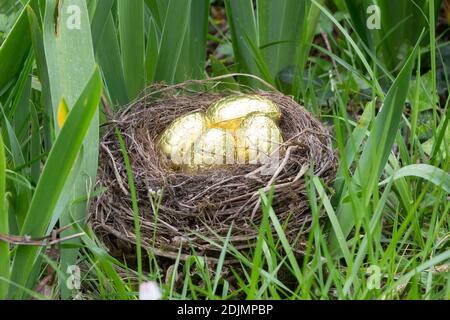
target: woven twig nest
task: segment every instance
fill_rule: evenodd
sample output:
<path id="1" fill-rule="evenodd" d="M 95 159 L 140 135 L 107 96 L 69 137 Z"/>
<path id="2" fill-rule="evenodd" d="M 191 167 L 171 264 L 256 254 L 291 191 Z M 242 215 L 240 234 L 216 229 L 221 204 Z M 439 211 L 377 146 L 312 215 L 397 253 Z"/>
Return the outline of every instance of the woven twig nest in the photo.
<path id="1" fill-rule="evenodd" d="M 305 176 L 309 174 L 310 164 L 314 165 L 314 173 L 328 184 L 334 179 L 337 159 L 332 147 L 331 138 L 328 129 L 291 98 L 276 92 L 254 92 L 271 100 L 279 106 L 282 112 L 280 127 L 285 141 L 277 168 L 270 175 L 262 174 L 263 165 L 233 165 L 196 172 L 182 172 L 173 170 L 170 161 L 161 154 L 157 145 L 159 135 L 177 117 L 195 111 L 204 111 L 213 103 L 232 92 L 198 91 L 199 82 L 195 82 L 195 90 L 190 90 L 192 82 L 174 87 L 154 87 L 149 89 L 150 93 L 126 109 L 108 126 L 101 142 L 100 163 L 97 186 L 105 191 L 92 202 L 90 221 L 99 237 L 115 256 L 134 255 L 136 243 L 134 219 L 126 169 L 117 135 L 116 128 L 122 132 L 131 163 L 137 192 L 141 231 L 141 243 L 143 248 L 161 257 L 176 258 L 181 251 L 181 259 L 185 259 L 195 251 L 196 255 L 207 256 L 213 259 L 219 256 L 223 242 L 231 228 L 230 242 L 237 250 L 247 250 L 255 245 L 262 216 L 259 193 L 260 188 L 268 192 L 272 185 L 275 190 L 273 208 L 294 250 L 300 253 L 305 234 L 309 231 L 312 220 L 306 193 Z M 163 193 L 158 212 L 154 212 L 155 204 L 158 192 Z"/>

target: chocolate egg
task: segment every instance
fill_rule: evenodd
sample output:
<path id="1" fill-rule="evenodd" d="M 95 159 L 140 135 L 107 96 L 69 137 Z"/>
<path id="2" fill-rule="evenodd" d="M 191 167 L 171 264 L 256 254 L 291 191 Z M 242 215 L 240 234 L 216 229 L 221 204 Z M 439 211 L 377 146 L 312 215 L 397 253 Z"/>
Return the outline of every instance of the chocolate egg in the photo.
<path id="1" fill-rule="evenodd" d="M 281 119 L 281 112 L 278 106 L 267 98 L 260 97 L 256 95 L 238 95 L 236 96 L 230 96 L 218 101 L 209 108 L 207 112 L 207 115 L 211 120 L 213 126 L 222 128 L 235 130 L 239 127 L 243 119 L 250 114 L 256 112 L 260 112 L 277 122 Z"/>
<path id="2" fill-rule="evenodd" d="M 194 145 L 192 156 L 192 163 L 191 168 L 202 168 L 214 166 L 218 166 L 228 164 L 233 164 L 235 161 L 235 139 L 232 131 L 220 128 L 211 128 L 201 135 Z"/>
<path id="3" fill-rule="evenodd" d="M 240 164 L 252 164 L 263 163 L 271 157 L 277 156 L 277 154 L 283 142 L 281 131 L 275 121 L 269 117 L 259 113 L 253 113 L 246 117 L 242 122 L 236 133 L 237 147 L 237 157 Z"/>
<path id="4" fill-rule="evenodd" d="M 159 146 L 161 150 L 166 156 L 170 158 L 174 165 L 182 165 L 186 160 L 186 153 L 191 150 L 193 143 L 208 129 L 209 121 L 205 114 L 200 112 L 189 114 L 181 117 L 172 122 L 166 130 L 162 134 L 159 140 Z"/>

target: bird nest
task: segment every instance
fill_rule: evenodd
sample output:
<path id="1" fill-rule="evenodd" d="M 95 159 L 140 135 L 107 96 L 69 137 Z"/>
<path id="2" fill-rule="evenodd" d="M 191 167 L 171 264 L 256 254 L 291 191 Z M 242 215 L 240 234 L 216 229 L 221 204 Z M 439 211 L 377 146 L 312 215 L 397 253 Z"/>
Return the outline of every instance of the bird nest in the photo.
<path id="1" fill-rule="evenodd" d="M 295 252 L 302 253 L 305 236 L 311 228 L 312 218 L 309 207 L 305 178 L 312 171 L 328 185 L 335 177 L 337 158 L 333 149 L 329 130 L 290 97 L 277 92 L 252 91 L 271 100 L 280 107 L 282 114 L 280 128 L 285 142 L 276 165 L 270 164 L 272 170 L 266 170 L 269 164 L 259 165 L 232 165 L 207 169 L 196 172 L 184 172 L 174 170 L 169 160 L 160 153 L 157 144 L 159 136 L 172 121 L 182 115 L 197 111 L 204 111 L 214 102 L 232 93 L 224 91 L 214 92 L 215 87 L 202 83 L 207 89 L 199 90 L 200 83 L 194 81 L 194 90 L 191 82 L 169 88 L 161 86 L 149 88 L 149 93 L 116 116 L 106 127 L 106 131 L 101 141 L 99 169 L 97 187 L 104 191 L 92 201 L 90 222 L 98 236 L 114 256 L 134 256 L 136 248 L 136 236 L 132 200 L 123 153 L 118 138 L 117 129 L 121 133 L 128 153 L 134 179 L 138 206 L 141 244 L 144 249 L 159 257 L 187 259 L 192 253 L 214 259 L 219 256 L 225 239 L 239 251 L 248 250 L 255 246 L 262 218 L 260 191 L 269 192 L 272 187 L 274 192 L 272 206 L 290 244 Z"/>

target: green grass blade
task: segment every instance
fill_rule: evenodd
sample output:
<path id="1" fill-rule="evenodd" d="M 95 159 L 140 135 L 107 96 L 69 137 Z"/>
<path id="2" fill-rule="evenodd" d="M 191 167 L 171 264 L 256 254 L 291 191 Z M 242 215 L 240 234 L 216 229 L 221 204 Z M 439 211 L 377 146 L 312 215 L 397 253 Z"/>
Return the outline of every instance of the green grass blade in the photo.
<path id="1" fill-rule="evenodd" d="M 269 209 L 272 203 L 273 193 L 272 189 L 267 197 L 261 190 L 260 192 L 263 205 L 262 207 L 263 215 L 256 244 L 253 255 L 252 268 L 249 282 L 249 287 L 247 295 L 247 300 L 252 300 L 256 298 L 257 288 L 260 276 L 260 270 L 263 266 L 262 252 L 263 244 L 265 241 L 265 235 L 270 232 L 269 215 Z"/>
<path id="2" fill-rule="evenodd" d="M 406 177 L 416 177 L 421 178 L 430 182 L 443 189 L 445 192 L 450 193 L 450 174 L 441 169 L 430 165 L 424 164 L 417 164 L 415 165 L 410 165 L 402 168 L 395 172 L 392 177 L 389 178 L 380 183 L 380 185 L 384 185 L 388 183 L 391 179 L 396 180 Z"/>
<path id="3" fill-rule="evenodd" d="M 149 24 L 149 29 L 148 34 L 146 54 L 146 67 L 147 81 L 151 84 L 154 80 L 155 74 L 158 61 L 158 53 L 159 43 L 158 45 L 159 38 L 158 34 L 157 27 L 152 19 Z"/>
<path id="4" fill-rule="evenodd" d="M 238 71 L 255 75 L 262 77 L 260 72 L 250 45 L 249 40 L 258 48 L 260 44 L 258 38 L 256 20 L 253 8 L 252 0 L 240 0 L 242 1 L 225 0 L 226 13 L 229 21 L 233 47 L 235 59 L 238 65 Z M 242 81 L 247 84 L 249 83 L 258 86 L 257 82 L 243 78 Z"/>
<path id="5" fill-rule="evenodd" d="M 373 32 L 367 28 L 366 23 L 368 17 L 364 9 L 368 7 L 366 0 L 344 0 L 345 5 L 347 10 L 350 15 L 355 30 L 364 42 L 368 45 L 372 44 L 371 43 Z"/>
<path id="6" fill-rule="evenodd" d="M 94 47 L 94 51 L 96 52 L 100 43 L 100 40 L 104 32 L 112 8 L 114 4 L 115 0 L 102 0 L 97 2 L 97 6 L 96 6 L 94 15 L 92 19 L 91 25 L 92 35 L 92 40 Z"/>
<path id="7" fill-rule="evenodd" d="M 142 259 L 140 233 L 139 211 L 137 195 L 135 185 L 132 168 L 129 157 L 123 137 L 119 129 L 116 128 L 116 132 L 119 142 L 121 150 L 122 155 L 124 159 L 128 181 L 132 202 L 134 222 L 135 227 L 136 245 L 136 253 L 138 269 L 139 284 L 143 283 L 142 282 Z"/>
<path id="8" fill-rule="evenodd" d="M 85 234 L 82 238 L 83 245 L 84 245 L 87 258 L 97 272 L 95 275 L 97 278 L 93 280 L 101 282 L 104 278 L 105 282 L 114 284 L 112 289 L 114 290 L 113 299 L 118 299 L 125 300 L 130 299 L 130 295 L 127 292 L 126 279 L 123 279 L 115 268 L 115 266 L 121 268 L 126 268 L 123 264 L 111 257 L 101 245 L 99 240 L 96 237 L 93 231 L 87 226 L 83 229 L 78 224 L 76 227 L 78 233 L 84 232 Z"/>
<path id="9" fill-rule="evenodd" d="M 179 69 L 184 41 L 188 28 L 188 24 L 191 12 L 191 0 L 169 0 L 168 4 L 167 15 L 165 16 L 164 25 L 161 34 L 158 62 L 156 68 L 154 80 L 157 81 L 164 81 L 170 84 L 174 83 L 178 67 Z"/>
<path id="10" fill-rule="evenodd" d="M 378 114 L 373 128 L 360 160 L 357 171 L 357 177 L 362 181 L 369 181 L 369 175 L 378 179 L 382 172 L 387 162 L 399 128 L 403 111 L 405 107 L 405 103 L 413 67 L 419 47 L 419 42 L 414 49 L 405 65 L 390 89 L 383 103 L 382 111 Z M 373 149 L 377 150 L 377 157 L 373 158 Z"/>
<path id="11" fill-rule="evenodd" d="M 0 48 L 0 93 L 4 87 L 10 83 L 21 71 L 22 66 L 29 54 L 31 46 L 31 40 L 30 36 L 28 18 L 25 10 L 23 10 L 10 33 Z"/>
<path id="12" fill-rule="evenodd" d="M 199 79 L 204 78 L 205 74 L 206 51 L 207 51 L 206 45 L 207 41 L 208 28 L 209 6 L 210 4 L 208 0 L 191 1 L 191 7 L 188 19 L 188 24 L 179 63 L 177 69 L 174 82 L 177 83 L 190 79 Z"/>
<path id="13" fill-rule="evenodd" d="M 323 4 L 324 0 L 318 0 L 318 2 L 313 2 L 312 4 L 306 3 L 308 10 L 305 14 L 306 17 L 303 22 L 302 31 L 300 36 L 300 40 L 298 44 L 295 62 L 296 68 L 297 69 L 294 75 L 294 79 L 293 92 L 295 96 L 298 100 L 300 98 L 300 94 L 305 94 L 305 91 L 303 79 L 304 71 L 307 65 L 310 51 L 314 40 L 320 15 L 320 8 L 317 3 Z"/>
<path id="14" fill-rule="evenodd" d="M 389 294 L 391 290 L 396 290 L 400 286 L 405 284 L 409 282 L 411 278 L 422 272 L 424 272 L 428 269 L 432 269 L 433 267 L 442 263 L 447 263 L 450 259 L 450 249 L 444 252 L 423 263 L 417 267 L 402 276 L 390 286 L 387 292 Z"/>
<path id="15" fill-rule="evenodd" d="M 441 0 L 425 0 L 421 1 L 413 0 L 398 1 L 384 0 L 379 0 L 374 3 L 372 0 L 344 0 L 346 8 L 350 16 L 353 28 L 372 53 L 377 54 L 380 60 L 390 71 L 394 71 L 406 60 L 408 51 L 418 40 L 423 29 L 430 27 L 430 37 L 434 40 L 435 19 L 433 16 L 440 6 Z M 371 29 L 367 28 L 367 21 L 375 15 L 371 10 L 370 14 L 366 11 L 369 7 L 375 4 L 379 7 L 379 18 L 381 29 Z M 428 11 L 432 12 L 428 20 Z M 430 50 L 433 54 L 434 49 Z"/>
<path id="16" fill-rule="evenodd" d="M 42 150 L 41 149 L 41 141 L 40 126 L 37 111 L 35 105 L 31 102 L 31 124 L 30 155 L 30 160 L 34 161 L 31 165 L 31 169 L 30 176 L 33 183 L 37 184 L 40 176 L 41 170 L 41 163 L 40 159 Z"/>
<path id="17" fill-rule="evenodd" d="M 38 184 L 29 209 L 21 234 L 36 237 L 40 237 L 44 236 L 52 219 L 55 209 L 81 149 L 84 139 L 95 116 L 100 99 L 102 83 L 100 75 L 98 70 L 96 70 L 89 81 L 79 99 L 70 113 L 51 151 Z M 12 272 L 12 280 L 20 285 L 26 285 L 28 276 L 32 269 L 36 259 L 39 249 L 35 247 L 25 246 L 19 246 L 14 257 Z M 13 291 L 10 296 L 15 296 Z"/>
<path id="18" fill-rule="evenodd" d="M 406 97 L 408 91 L 411 75 L 419 45 L 419 42 L 412 52 L 408 60 L 389 91 L 384 102 L 382 110 L 377 116 L 372 130 L 356 169 L 354 180 L 356 184 L 355 187 L 357 189 L 361 187 L 369 194 L 378 180 L 387 163 L 398 130 L 405 105 Z M 344 236 L 347 237 L 355 223 L 352 214 L 352 210 L 338 211 L 342 213 L 338 217 Z M 333 253 L 338 247 L 340 243 L 333 232 L 330 236 L 330 245 Z M 363 214 L 360 211 L 359 215 Z"/>
<path id="19" fill-rule="evenodd" d="M 118 1 L 117 4 L 118 9 L 119 31 L 122 56 L 123 69 L 129 97 L 133 99 L 137 97 L 145 87 L 145 47 L 144 24 L 144 0 L 129 0 L 125 1 Z"/>
<path id="20" fill-rule="evenodd" d="M 278 1 L 264 0 L 258 0 L 257 5 L 258 29 L 259 35 L 260 47 L 265 47 L 261 52 L 269 68 L 273 78 L 281 71 L 287 67 L 293 65 L 296 55 L 297 45 L 300 40 L 304 20 L 307 7 L 304 0 L 282 0 Z"/>
<path id="21" fill-rule="evenodd" d="M 54 127 L 57 135 L 59 131 L 58 114 L 60 102 L 64 98 L 70 111 L 75 104 L 86 86 L 96 68 L 89 17 L 87 8 L 86 0 L 72 0 L 60 1 L 50 0 L 45 2 L 46 6 L 43 29 L 44 46 L 50 83 L 50 90 L 54 120 Z M 99 132 L 99 115 L 96 111 L 83 144 L 83 153 L 77 161 L 74 170 L 68 180 L 60 198 L 51 223 L 47 228 L 52 229 L 59 218 L 61 226 L 71 225 L 74 221 L 80 221 L 85 219 L 87 211 L 87 201 L 77 202 L 77 200 L 84 197 L 91 192 L 96 179 L 98 162 Z M 67 265 L 73 264 L 78 253 L 78 249 L 68 249 L 61 252 L 61 268 L 66 271 Z M 72 21 L 73 13 L 69 10 L 71 5 L 78 9 L 76 20 Z M 73 228 L 61 234 L 64 237 L 75 233 Z M 66 288 L 62 287 L 63 298 L 67 298 Z M 55 7 L 58 11 L 57 22 L 55 27 Z M 72 243 L 78 243 L 75 239 Z"/>
<path id="22" fill-rule="evenodd" d="M 210 4 L 210 0 L 202 0 L 198 1 L 193 1 L 191 7 L 191 20 L 189 26 L 190 50 L 190 61 L 192 70 L 191 73 L 193 78 L 203 78 L 205 74 L 206 48 L 207 41 Z"/>
<path id="23" fill-rule="evenodd" d="M 377 94 L 383 97 L 384 96 L 383 91 L 374 72 L 366 58 L 363 52 L 360 48 L 352 38 L 347 30 L 340 24 L 329 10 L 328 10 L 321 4 L 316 0 L 312 0 L 313 3 L 328 17 L 344 36 L 350 44 L 353 49 L 363 64 L 366 71 L 369 75 L 374 84 Z"/>
<path id="24" fill-rule="evenodd" d="M 6 161 L 3 140 L 0 134 L 0 234 L 9 234 L 9 219 L 6 202 Z M 10 267 L 10 260 L 9 244 L 5 242 L 0 241 L 0 277 L 5 279 L 9 279 Z M 0 300 L 5 299 L 8 291 L 8 283 L 4 281 L 0 280 Z"/>
<path id="25" fill-rule="evenodd" d="M 124 74 L 124 71 L 120 49 L 112 14 L 110 13 L 106 19 L 106 24 L 96 52 L 97 60 L 102 71 L 103 76 L 107 93 L 113 105 L 124 105 L 130 102 Z"/>
<path id="26" fill-rule="evenodd" d="M 352 260 L 350 252 L 346 241 L 346 237 L 343 232 L 341 228 L 340 224 L 333 208 L 326 194 L 322 184 L 318 177 L 313 177 L 313 182 L 319 196 L 324 206 L 336 236 L 336 240 L 343 254 L 347 264 L 349 267 L 352 263 Z"/>
<path id="27" fill-rule="evenodd" d="M 25 220 L 29 205 L 29 202 L 31 198 L 30 189 L 25 186 L 20 184 L 16 184 L 15 187 L 16 193 L 12 200 L 14 202 L 16 223 L 20 228 Z M 4 120 L 7 133 L 9 149 L 11 153 L 12 162 L 15 167 L 21 167 L 26 166 L 26 161 L 19 142 L 17 137 L 12 126 L 6 116 Z M 25 172 L 26 175 L 29 172 Z"/>
<path id="28" fill-rule="evenodd" d="M 348 294 L 351 286 L 357 278 L 357 276 L 361 266 L 366 258 L 367 252 L 368 243 L 375 233 L 375 229 L 379 224 L 382 218 L 384 209 L 391 189 L 391 183 L 389 183 L 385 190 L 371 219 L 369 227 L 365 232 L 364 238 L 359 246 L 358 251 L 354 259 L 354 262 L 350 271 L 350 275 L 348 277 L 346 281 L 343 289 L 345 294 Z"/>
<path id="29" fill-rule="evenodd" d="M 50 149 L 52 143 L 53 125 L 53 113 L 50 89 L 50 82 L 45 51 L 42 28 L 39 19 L 32 7 L 28 5 L 27 10 L 30 26 L 30 32 L 32 35 L 32 40 L 33 48 L 37 70 L 37 74 L 41 84 L 41 92 L 42 96 L 41 100 L 44 105 L 44 112 L 46 116 L 44 122 L 44 145 L 47 151 Z"/>
<path id="30" fill-rule="evenodd" d="M 336 196 L 339 199 L 341 195 L 344 184 L 344 176 L 346 171 L 350 169 L 357 155 L 360 150 L 370 124 L 373 117 L 375 113 L 375 101 L 372 101 L 366 105 L 365 109 L 353 131 L 345 147 L 345 151 L 342 157 L 341 163 L 338 170 L 335 182 Z"/>
<path id="31" fill-rule="evenodd" d="M 286 236 L 286 234 L 273 208 L 267 198 L 264 194 L 260 192 L 261 199 L 262 205 L 267 207 L 270 220 L 275 230 L 283 248 L 286 254 L 288 260 L 293 271 L 293 276 L 295 277 L 299 284 L 303 283 L 303 275 L 300 267 L 296 257 L 290 243 Z"/>
<path id="32" fill-rule="evenodd" d="M 224 264 L 225 264 L 225 260 L 228 249 L 229 240 L 231 236 L 232 230 L 232 228 L 230 228 L 223 244 L 223 247 L 220 254 L 217 265 L 213 282 L 212 294 L 215 295 L 217 290 L 217 288 L 221 279 L 221 275 Z"/>
<path id="33" fill-rule="evenodd" d="M 155 24 L 160 32 L 163 28 L 164 21 L 167 7 L 163 10 L 161 10 L 162 5 L 163 6 L 167 6 L 168 5 L 168 1 L 162 0 L 164 1 L 158 0 L 145 0 L 145 2 L 147 6 L 151 13 L 152 17 L 154 20 Z"/>

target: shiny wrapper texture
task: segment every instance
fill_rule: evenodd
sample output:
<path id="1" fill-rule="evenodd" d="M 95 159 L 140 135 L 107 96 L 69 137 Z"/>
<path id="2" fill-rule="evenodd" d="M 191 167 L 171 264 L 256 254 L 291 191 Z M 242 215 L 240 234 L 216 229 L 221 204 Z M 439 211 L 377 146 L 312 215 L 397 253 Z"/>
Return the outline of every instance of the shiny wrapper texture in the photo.
<path id="1" fill-rule="evenodd" d="M 238 129 L 243 119 L 250 114 L 255 112 L 259 112 L 264 114 L 276 122 L 280 121 L 281 112 L 278 106 L 268 99 L 256 96 L 257 95 L 240 95 L 238 96 L 230 96 L 218 101 L 207 110 L 207 115 L 215 127 L 219 127 L 234 130 Z"/>
<path id="2" fill-rule="evenodd" d="M 159 141 L 159 146 L 162 152 L 168 157 L 169 157 L 174 165 L 182 165 L 190 162 L 189 155 L 193 145 L 204 132 L 208 130 L 209 121 L 206 115 L 200 112 L 196 112 L 179 118 L 172 123 L 162 134 Z"/>
<path id="3" fill-rule="evenodd" d="M 211 128 L 202 135 L 200 137 L 194 145 L 191 168 L 195 169 L 198 168 L 204 168 L 214 166 L 219 166 L 227 164 L 233 164 L 235 159 L 235 139 L 232 131 L 220 128 Z"/>
<path id="4" fill-rule="evenodd" d="M 237 147 L 237 158 L 240 164 L 250 164 L 263 163 L 272 157 L 276 157 L 281 145 L 283 144 L 283 138 L 280 129 L 274 120 L 260 113 L 253 113 L 246 117 L 240 126 L 236 133 Z"/>

